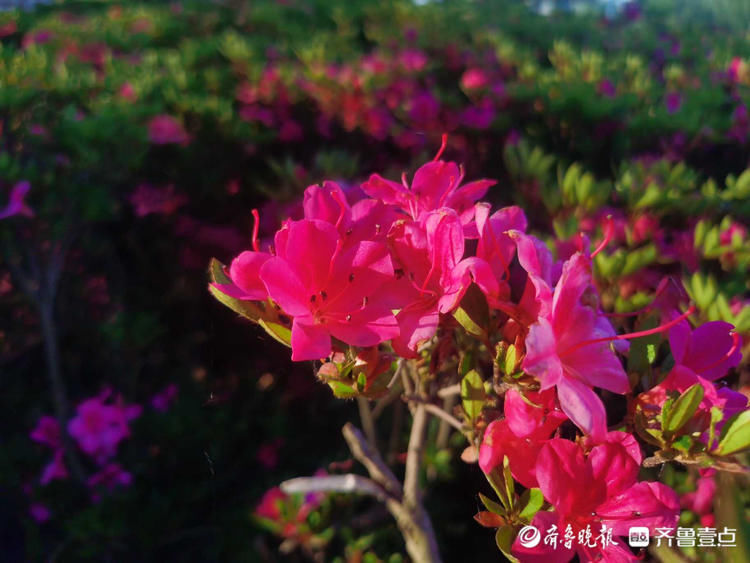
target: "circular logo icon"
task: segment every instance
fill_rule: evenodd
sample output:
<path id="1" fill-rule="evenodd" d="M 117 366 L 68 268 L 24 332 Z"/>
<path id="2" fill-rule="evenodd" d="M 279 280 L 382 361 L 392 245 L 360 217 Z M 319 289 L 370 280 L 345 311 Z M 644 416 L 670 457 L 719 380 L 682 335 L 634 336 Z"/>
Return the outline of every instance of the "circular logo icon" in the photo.
<path id="1" fill-rule="evenodd" d="M 522 546 L 528 548 L 532 548 L 536 546 L 540 543 L 541 539 L 541 535 L 540 531 L 536 527 L 531 525 L 522 527 L 517 536 L 519 541 Z"/>

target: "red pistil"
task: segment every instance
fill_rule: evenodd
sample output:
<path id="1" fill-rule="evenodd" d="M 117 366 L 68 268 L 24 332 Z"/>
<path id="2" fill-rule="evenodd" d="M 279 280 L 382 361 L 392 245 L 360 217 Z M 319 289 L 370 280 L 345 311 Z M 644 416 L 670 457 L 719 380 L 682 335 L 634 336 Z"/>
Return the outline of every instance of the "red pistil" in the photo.
<path id="1" fill-rule="evenodd" d="M 559 354 L 561 358 L 570 354 L 584 347 L 594 344 L 614 341 L 617 340 L 626 340 L 657 334 L 668 330 L 692 314 L 696 311 L 696 307 L 692 304 L 685 313 L 674 319 L 666 323 L 655 328 L 636 332 L 599 338 L 581 342 L 571 347 Z"/>
<path id="2" fill-rule="evenodd" d="M 443 133 L 441 139 L 441 145 L 437 153 L 433 159 L 433 162 L 439 160 L 445 150 L 446 149 L 448 136 L 447 133 Z"/>
<path id="3" fill-rule="evenodd" d="M 733 340 L 733 344 L 731 348 L 719 359 L 706 367 L 701 367 L 701 372 L 706 372 L 718 366 L 729 359 L 736 351 L 739 347 L 741 343 L 741 339 L 738 333 L 733 332 L 731 335 Z"/>
<path id="4" fill-rule="evenodd" d="M 331 196 L 338 205 L 340 207 L 340 211 L 339 215 L 335 224 L 336 229 L 338 230 L 342 222 L 346 212 L 346 204 L 341 198 L 340 194 L 333 190 L 330 193 Z"/>
<path id="5" fill-rule="evenodd" d="M 613 219 L 611 215 L 607 215 L 603 226 L 604 238 L 597 248 L 592 252 L 591 257 L 592 259 L 604 249 L 608 244 L 611 240 L 614 235 L 614 223 Z"/>
<path id="6" fill-rule="evenodd" d="M 254 222 L 252 234 L 252 247 L 255 252 L 259 252 L 259 244 L 258 240 L 259 226 L 259 213 L 257 209 L 253 209 L 251 212 L 254 219 Z"/>

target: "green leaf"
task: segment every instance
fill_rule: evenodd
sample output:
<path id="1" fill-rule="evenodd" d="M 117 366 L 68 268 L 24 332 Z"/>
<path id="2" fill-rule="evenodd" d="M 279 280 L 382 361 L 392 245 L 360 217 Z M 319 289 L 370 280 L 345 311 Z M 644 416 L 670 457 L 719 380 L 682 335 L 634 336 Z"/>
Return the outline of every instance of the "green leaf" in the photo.
<path id="1" fill-rule="evenodd" d="M 718 407 L 714 406 L 710 410 L 710 417 L 709 438 L 707 446 L 709 450 L 712 448 L 714 443 L 716 439 L 716 425 L 722 420 L 724 415 L 722 409 Z"/>
<path id="2" fill-rule="evenodd" d="M 504 516 L 508 513 L 502 506 L 481 493 L 479 493 L 480 499 L 486 508 L 490 511 L 496 514 Z"/>
<path id="3" fill-rule="evenodd" d="M 483 408 L 486 398 L 482 377 L 477 371 L 472 369 L 464 377 L 461 382 L 461 396 L 463 408 L 467 416 L 472 423 L 479 417 Z"/>
<path id="4" fill-rule="evenodd" d="M 694 443 L 692 437 L 686 434 L 680 437 L 672 443 L 672 447 L 677 450 L 686 453 L 690 451 Z"/>
<path id="5" fill-rule="evenodd" d="M 517 361 L 517 350 L 515 345 L 510 345 L 507 350 L 505 355 L 504 362 L 504 369 L 506 374 L 511 375 L 515 372 Z"/>
<path id="6" fill-rule="evenodd" d="M 735 415 L 727 421 L 722 430 L 720 440 L 715 452 L 720 455 L 729 455 L 750 447 L 750 410 L 745 410 Z"/>
<path id="7" fill-rule="evenodd" d="M 462 357 L 459 367 L 459 374 L 462 378 L 473 368 L 474 364 L 474 354 L 472 350 L 468 350 Z"/>
<path id="8" fill-rule="evenodd" d="M 681 396 L 677 398 L 668 410 L 662 415 L 662 429 L 668 432 L 674 433 L 681 429 L 692 417 L 695 413 L 704 396 L 704 388 L 700 383 L 696 383 L 685 391 Z"/>
<path id="9" fill-rule="evenodd" d="M 276 340 L 285 345 L 291 348 L 291 330 L 283 325 L 273 322 L 265 320 L 261 318 L 258 322 L 266 331 L 270 335 Z"/>
<path id="10" fill-rule="evenodd" d="M 467 290 L 460 303 L 459 307 L 454 313 L 454 317 L 469 334 L 479 337 L 486 337 L 489 323 L 489 309 L 484 295 L 477 285 L 472 283 Z"/>
<path id="11" fill-rule="evenodd" d="M 211 258 L 208 269 L 210 280 L 214 283 L 223 284 L 232 283 L 231 279 L 226 275 L 225 270 L 225 266 L 219 261 L 215 258 Z"/>
<path id="12" fill-rule="evenodd" d="M 520 510 L 519 517 L 527 521 L 531 521 L 535 515 L 541 508 L 544 503 L 544 498 L 540 489 L 536 488 L 532 488 L 525 491 L 522 495 L 520 500 L 520 504 L 523 508 Z"/>
<path id="13" fill-rule="evenodd" d="M 511 548 L 516 535 L 515 529 L 511 526 L 505 526 L 497 530 L 495 538 L 496 544 L 497 546 L 506 558 L 513 563 L 518 563 L 518 559 L 513 556 L 511 552 Z"/>
<path id="14" fill-rule="evenodd" d="M 512 511 L 516 500 L 515 487 L 515 482 L 512 476 L 509 466 L 509 460 L 507 456 L 504 456 L 503 463 L 503 473 L 506 496 L 508 500 L 508 510 Z"/>
<path id="15" fill-rule="evenodd" d="M 209 292 L 221 303 L 236 313 L 255 322 L 259 322 L 260 317 L 263 315 L 263 311 L 255 302 L 240 300 L 229 296 L 224 293 L 217 287 L 213 285 L 209 285 Z"/>
<path id="16" fill-rule="evenodd" d="M 349 399 L 358 396 L 359 394 L 351 384 L 345 383 L 341 381 L 334 380 L 330 380 L 326 382 L 329 386 L 333 392 L 335 397 L 345 399 Z"/>
<path id="17" fill-rule="evenodd" d="M 460 307 L 454 312 L 454 317 L 458 322 L 467 332 L 473 336 L 481 337 L 485 336 L 486 333 L 482 327 L 473 320 L 468 312 L 464 308 Z"/>

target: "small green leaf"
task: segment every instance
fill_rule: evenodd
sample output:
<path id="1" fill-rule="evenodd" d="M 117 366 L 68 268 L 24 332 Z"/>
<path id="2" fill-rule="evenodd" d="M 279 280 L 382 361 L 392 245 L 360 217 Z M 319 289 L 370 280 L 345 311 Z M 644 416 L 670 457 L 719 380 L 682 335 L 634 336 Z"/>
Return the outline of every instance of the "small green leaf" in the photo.
<path id="1" fill-rule="evenodd" d="M 502 506 L 481 493 L 479 493 L 480 499 L 486 508 L 490 511 L 496 514 L 505 516 L 507 512 Z"/>
<path id="2" fill-rule="evenodd" d="M 255 302 L 236 299 L 225 294 L 216 285 L 209 285 L 209 292 L 221 303 L 236 313 L 255 322 L 259 322 L 259 318 L 263 315 L 263 311 Z"/>
<path id="3" fill-rule="evenodd" d="M 723 418 L 724 414 L 721 408 L 714 406 L 710 408 L 710 417 L 709 438 L 707 446 L 709 450 L 712 449 L 714 443 L 716 439 L 716 426 Z"/>
<path id="4" fill-rule="evenodd" d="M 700 383 L 696 383 L 688 389 L 679 397 L 674 402 L 669 410 L 663 415 L 662 422 L 662 426 L 663 430 L 674 433 L 681 429 L 692 417 L 695 413 L 704 395 L 704 388 Z"/>
<path id="5" fill-rule="evenodd" d="M 722 430 L 720 440 L 715 452 L 720 455 L 729 455 L 750 447 L 750 410 L 745 410 L 735 415 L 727 421 Z"/>
<path id="6" fill-rule="evenodd" d="M 656 346 L 650 343 L 646 345 L 647 357 L 647 359 L 649 364 L 653 364 L 656 358 Z"/>
<path id="7" fill-rule="evenodd" d="M 464 353 L 465 354 L 461 357 L 461 361 L 459 367 L 459 376 L 464 377 L 474 366 L 474 355 L 473 351 L 469 350 Z"/>
<path id="8" fill-rule="evenodd" d="M 258 322 L 266 331 L 270 335 L 276 340 L 285 345 L 291 348 L 291 330 L 288 328 L 280 324 L 262 319 L 258 319 Z"/>
<path id="9" fill-rule="evenodd" d="M 525 491 L 522 495 L 520 500 L 520 504 L 522 507 L 519 517 L 527 521 L 531 521 L 536 514 L 541 508 L 544 503 L 544 498 L 540 489 L 536 488 L 532 488 Z"/>
<path id="10" fill-rule="evenodd" d="M 213 283 L 224 284 L 232 283 L 231 279 L 226 275 L 225 270 L 225 266 L 215 258 L 212 258 L 210 261 L 208 270 L 210 279 Z"/>
<path id="11" fill-rule="evenodd" d="M 517 362 L 517 350 L 515 345 L 510 345 L 507 350 L 505 356 L 504 361 L 504 365 L 505 373 L 509 375 L 515 373 L 516 366 Z"/>
<path id="12" fill-rule="evenodd" d="M 511 552 L 511 548 L 516 535 L 515 529 L 511 526 L 506 526 L 498 529 L 495 538 L 497 547 L 510 562 L 514 563 L 518 563 L 518 559 L 513 556 Z"/>
<path id="13" fill-rule="evenodd" d="M 454 313 L 454 317 L 469 334 L 479 337 L 485 337 L 487 333 L 487 327 L 489 323 L 489 309 L 484 295 L 476 284 L 471 284 L 462 299 L 459 307 Z"/>
<path id="14" fill-rule="evenodd" d="M 693 439 L 687 434 L 680 437 L 672 443 L 672 447 L 677 450 L 686 453 L 690 451 L 693 445 Z"/>
<path id="15" fill-rule="evenodd" d="M 474 422 L 480 415 L 484 405 L 486 397 L 482 378 L 478 372 L 472 369 L 464 376 L 461 382 L 461 393 L 462 405 L 465 412 L 470 421 Z"/>
<path id="16" fill-rule="evenodd" d="M 349 399 L 354 397 L 358 395 L 358 392 L 350 385 L 341 381 L 334 380 L 330 380 L 326 382 L 329 386 L 333 392 L 335 397 L 345 399 Z"/>
<path id="17" fill-rule="evenodd" d="M 508 510 L 512 511 L 516 500 L 515 487 L 515 483 L 509 467 L 509 460 L 507 456 L 504 456 L 503 463 L 503 473 L 506 496 L 508 500 Z"/>

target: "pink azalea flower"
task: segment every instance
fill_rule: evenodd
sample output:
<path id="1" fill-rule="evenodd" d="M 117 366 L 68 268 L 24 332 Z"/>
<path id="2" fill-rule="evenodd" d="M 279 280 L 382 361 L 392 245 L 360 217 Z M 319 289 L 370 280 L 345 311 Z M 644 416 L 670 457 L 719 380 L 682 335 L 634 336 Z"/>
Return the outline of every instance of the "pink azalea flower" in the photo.
<path id="1" fill-rule="evenodd" d="M 460 115 L 460 121 L 465 126 L 477 129 L 487 129 L 492 123 L 496 116 L 496 112 L 490 100 L 484 100 L 479 103 L 466 108 Z"/>
<path id="2" fill-rule="evenodd" d="M 472 235 L 475 202 L 486 194 L 487 190 L 497 182 L 493 180 L 478 180 L 462 186 L 463 173 L 455 163 L 435 160 L 420 167 L 415 173 L 410 187 L 404 177 L 401 184 L 385 179 L 375 173 L 362 186 L 363 191 L 371 197 L 399 208 L 416 221 L 421 220 L 422 216 L 441 207 L 453 208 L 460 216 L 462 225 L 468 230 L 468 236 Z"/>
<path id="3" fill-rule="evenodd" d="M 303 138 L 303 130 L 297 121 L 290 118 L 284 118 L 278 131 L 279 139 L 283 142 L 289 142 L 298 141 Z"/>
<path id="4" fill-rule="evenodd" d="M 273 112 L 269 109 L 255 105 L 245 105 L 240 109 L 239 114 L 240 118 L 249 122 L 257 122 L 261 123 L 267 127 L 272 127 L 275 120 Z"/>
<path id="5" fill-rule="evenodd" d="M 0 38 L 5 37 L 12 35 L 17 32 L 17 26 L 16 22 L 11 20 L 4 24 L 0 25 Z"/>
<path id="6" fill-rule="evenodd" d="M 255 510 L 255 515 L 259 517 L 275 521 L 281 519 L 281 506 L 288 497 L 279 487 L 273 487 L 265 492 L 259 504 Z"/>
<path id="7" fill-rule="evenodd" d="M 734 326 L 721 320 L 705 323 L 692 331 L 685 320 L 672 327 L 669 333 L 669 340 L 675 365 L 665 379 L 661 383 L 639 396 L 638 402 L 648 408 L 654 409 L 660 408 L 667 399 L 668 391 L 684 392 L 694 384 L 700 384 L 704 390 L 704 396 L 690 424 L 697 431 L 705 430 L 710 422 L 710 408 L 715 407 L 722 409 L 724 416 L 716 427 L 719 432 L 723 425 L 732 415 L 747 408 L 748 398 L 744 395 L 725 387 L 718 390 L 712 382 L 726 375 L 727 371 L 740 363 L 742 342 L 740 336 L 733 332 Z M 708 433 L 704 433 L 702 440 L 708 442 Z M 708 444 L 712 447 L 717 444 Z"/>
<path id="8" fill-rule="evenodd" d="M 132 482 L 132 476 L 129 472 L 125 471 L 119 463 L 115 462 L 111 462 L 104 466 L 101 470 L 90 477 L 87 481 L 87 485 L 91 488 L 97 488 L 102 487 L 110 491 L 119 486 L 129 486 Z"/>
<path id="9" fill-rule="evenodd" d="M 606 97 L 613 98 L 616 96 L 616 89 L 614 84 L 608 79 L 602 79 L 599 83 L 597 87 L 597 92 L 601 95 Z"/>
<path id="10" fill-rule="evenodd" d="M 424 214 L 422 223 L 405 220 L 395 223 L 387 237 L 397 266 L 400 293 L 406 304 L 397 315 L 400 333 L 392 342 L 395 352 L 404 357 L 414 357 L 419 344 L 435 335 L 439 321 L 439 313 L 448 313 L 455 308 L 471 282 L 475 281 L 486 294 L 499 296 L 499 287 L 487 263 L 474 257 L 462 260 L 464 252 L 464 234 L 460 219 L 456 212 L 448 207 Z"/>
<path id="11" fill-rule="evenodd" d="M 56 418 L 44 414 L 39 420 L 36 427 L 32 431 L 30 434 L 30 438 L 37 442 L 48 446 L 54 449 L 61 448 L 61 435 L 60 426 Z"/>
<path id="12" fill-rule="evenodd" d="M 533 406 L 523 399 L 517 391 L 511 389 L 506 393 L 504 406 L 505 418 L 491 422 L 485 431 L 479 454 L 479 464 L 482 471 L 488 474 L 495 468 L 502 465 L 504 456 L 508 457 L 510 469 L 514 478 L 527 488 L 537 487 L 535 468 L 538 451 L 558 426 L 567 418 L 556 406 L 555 393 L 552 389 L 542 392 L 530 392 L 525 394 L 526 399 L 538 406 Z"/>
<path id="13" fill-rule="evenodd" d="M 465 71 L 460 80 L 461 87 L 466 90 L 475 90 L 485 88 L 489 83 L 489 79 L 485 71 L 479 68 L 470 68 Z"/>
<path id="14" fill-rule="evenodd" d="M 131 102 L 135 102 L 138 97 L 136 92 L 132 85 L 128 82 L 125 82 L 118 91 L 118 95 L 125 100 Z"/>
<path id="15" fill-rule="evenodd" d="M 432 93 L 427 90 L 421 90 L 412 97 L 409 112 L 409 117 L 416 128 L 427 128 L 437 119 L 440 111 L 440 103 Z"/>
<path id="16" fill-rule="evenodd" d="M 38 124 L 31 124 L 29 127 L 29 133 L 34 136 L 45 138 L 49 138 L 49 132 L 47 128 L 42 125 Z"/>
<path id="17" fill-rule="evenodd" d="M 559 535 L 559 543 L 553 546 L 543 541 L 531 548 L 524 547 L 517 538 L 512 548 L 513 555 L 526 563 L 567 562 L 577 554 L 582 561 L 638 561 L 619 536 L 627 535 L 630 526 L 646 526 L 652 531 L 656 528 L 675 528 L 679 512 L 679 501 L 675 492 L 663 484 L 654 482 L 636 482 L 642 455 L 636 448 L 628 447 L 628 439 L 611 432 L 606 442 L 592 448 L 588 455 L 574 442 L 557 438 L 550 440 L 541 448 L 536 465 L 536 475 L 539 486 L 545 498 L 554 508 L 553 512 L 541 511 L 535 516 L 532 523 L 544 536 L 555 530 Z M 564 534 L 569 529 L 575 539 L 565 546 Z M 588 528 L 592 535 L 585 534 Z"/>
<path id="18" fill-rule="evenodd" d="M 523 294 L 519 302 L 519 311 L 522 316 L 521 319 L 531 324 L 540 316 L 549 316 L 552 303 L 553 286 L 560 277 L 562 264 L 554 260 L 550 251 L 544 242 L 531 235 L 527 235 L 522 232 L 512 229 L 506 232 L 516 243 L 519 263 L 527 274 L 527 279 Z"/>
<path id="19" fill-rule="evenodd" d="M 666 94 L 665 101 L 666 108 L 668 113 L 671 114 L 675 113 L 681 109 L 682 103 L 682 95 L 678 92 L 670 92 Z"/>
<path id="20" fill-rule="evenodd" d="M 152 187 L 148 184 L 140 184 L 129 197 L 129 201 L 133 207 L 136 217 L 142 217 L 151 214 L 157 214 L 170 215 L 187 202 L 187 198 L 183 195 L 176 192 L 173 184 L 163 188 Z"/>
<path id="21" fill-rule="evenodd" d="M 55 451 L 52 461 L 43 469 L 40 479 L 40 485 L 46 485 L 51 481 L 57 479 L 65 479 L 69 477 L 68 472 L 64 462 L 64 452 L 61 447 Z"/>
<path id="22" fill-rule="evenodd" d="M 735 82 L 739 82 L 742 75 L 745 64 L 743 60 L 739 57 L 733 57 L 731 61 L 727 71 L 730 81 Z"/>
<path id="23" fill-rule="evenodd" d="M 153 117 L 148 124 L 149 138 L 151 142 L 158 145 L 169 144 L 174 144 L 187 145 L 190 139 L 183 126 L 176 118 L 170 115 L 163 114 Z"/>
<path id="24" fill-rule="evenodd" d="M 173 383 L 168 385 L 161 391 L 153 396 L 151 400 L 151 407 L 160 412 L 166 412 L 171 404 L 175 399 L 178 393 L 179 389 L 177 385 Z"/>
<path id="25" fill-rule="evenodd" d="M 8 218 L 17 215 L 22 215 L 28 217 L 34 216 L 33 210 L 26 204 L 24 200 L 31 187 L 29 182 L 25 181 L 21 181 L 14 185 L 11 190 L 8 204 L 2 209 L 0 209 L 0 219 Z"/>
<path id="26" fill-rule="evenodd" d="M 707 469 L 699 469 L 700 476 L 697 480 L 695 491 L 681 495 L 680 500 L 681 506 L 694 512 L 698 515 L 702 527 L 715 527 L 715 518 L 713 512 L 713 505 L 717 487 L 715 479 L 716 470 L 711 468 Z"/>
<path id="27" fill-rule="evenodd" d="M 655 241 L 660 255 L 664 258 L 668 258 L 682 264 L 691 272 L 698 270 L 701 257 L 694 243 L 694 234 L 692 229 L 689 230 L 672 232 L 669 241 L 663 236 L 659 236 Z"/>
<path id="28" fill-rule="evenodd" d="M 476 223 L 479 239 L 476 252 L 476 257 L 486 261 L 490 266 L 494 275 L 497 280 L 508 280 L 510 265 L 516 253 L 516 244 L 507 231 L 524 232 L 527 227 L 527 220 L 522 210 L 516 206 L 502 208 L 490 215 L 490 204 L 480 203 L 476 205 Z"/>
<path id="29" fill-rule="evenodd" d="M 260 277 L 267 289 L 269 296 L 289 315 L 293 317 L 292 334 L 292 360 L 297 361 L 323 358 L 331 354 L 331 336 L 354 346 L 372 346 L 398 335 L 398 327 L 385 291 L 394 274 L 390 257 L 384 244 L 370 241 L 356 241 L 344 247 L 344 242 L 334 226 L 325 221 L 306 219 L 287 223 L 275 236 L 275 255 L 260 267 Z"/>
<path id="30" fill-rule="evenodd" d="M 55 38 L 55 33 L 49 30 L 41 29 L 25 34 L 22 40 L 21 44 L 23 48 L 27 48 L 31 45 L 40 44 L 44 44 L 50 41 Z"/>
<path id="31" fill-rule="evenodd" d="M 102 463 L 115 455 L 119 442 L 131 435 L 128 426 L 129 421 L 139 416 L 142 408 L 137 405 L 126 406 L 123 402 L 121 397 L 117 397 L 115 403 L 104 404 L 111 392 L 105 391 L 100 395 L 84 401 L 77 406 L 77 415 L 68 423 L 68 432 L 77 442 L 82 451 L 94 458 L 98 463 Z"/>
<path id="32" fill-rule="evenodd" d="M 419 72 L 425 67 L 429 59 L 425 53 L 417 49 L 406 49 L 399 54 L 398 61 L 407 72 Z"/>
<path id="33" fill-rule="evenodd" d="M 40 503 L 32 503 L 29 508 L 29 513 L 34 520 L 38 523 L 43 523 L 49 520 L 51 516 L 51 512 L 48 507 Z"/>
<path id="34" fill-rule="evenodd" d="M 614 353 L 607 339 L 614 340 L 615 332 L 608 320 L 591 304 L 596 302 L 596 294 L 592 286 L 591 260 L 578 252 L 564 264 L 561 276 L 556 285 L 549 305 L 530 328 L 526 340 L 526 355 L 522 365 L 523 371 L 538 377 L 542 391 L 556 385 L 560 405 L 565 414 L 583 431 L 597 439 L 603 437 L 606 431 L 606 413 L 602 402 L 591 387 L 599 387 L 616 393 L 625 394 L 629 389 L 628 379 L 620 361 Z"/>
<path id="35" fill-rule="evenodd" d="M 279 451 L 283 443 L 283 439 L 278 438 L 261 444 L 258 449 L 256 454 L 256 458 L 261 465 L 263 467 L 268 470 L 274 469 L 278 465 L 279 457 Z"/>
<path id="36" fill-rule="evenodd" d="M 651 240 L 657 239 L 663 237 L 663 230 L 660 226 L 659 218 L 649 213 L 642 213 L 632 218 L 630 225 L 630 234 L 633 244 L 639 244 Z"/>
<path id="37" fill-rule="evenodd" d="M 733 332 L 735 326 L 722 321 L 707 322 L 691 331 L 689 324 L 685 321 L 674 326 L 669 333 L 669 341 L 676 366 L 684 366 L 694 373 L 710 381 L 714 381 L 724 376 L 732 368 L 738 365 L 742 358 L 742 344 L 740 336 Z"/>

